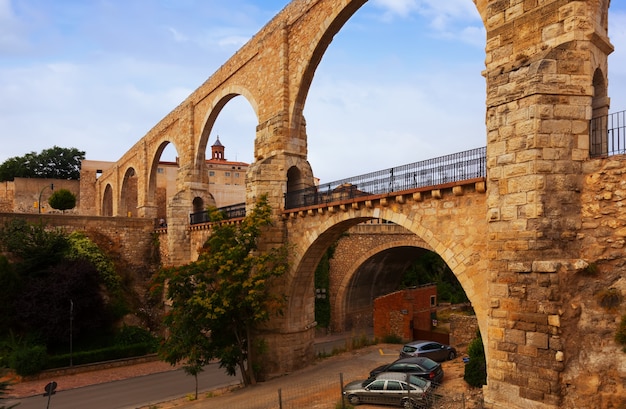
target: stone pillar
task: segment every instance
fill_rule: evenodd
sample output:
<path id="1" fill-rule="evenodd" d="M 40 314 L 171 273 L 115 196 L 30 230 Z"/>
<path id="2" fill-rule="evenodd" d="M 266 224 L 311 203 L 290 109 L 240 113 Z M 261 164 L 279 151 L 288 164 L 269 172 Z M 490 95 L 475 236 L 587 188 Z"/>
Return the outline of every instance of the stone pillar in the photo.
<path id="1" fill-rule="evenodd" d="M 605 66 L 611 47 L 598 17 L 598 2 L 554 0 L 541 2 L 521 2 L 508 7 L 497 1 L 487 8 L 487 55 L 486 59 L 487 99 L 488 220 L 489 224 L 488 251 L 490 277 L 489 290 L 491 310 L 486 344 L 488 383 L 484 390 L 486 406 L 490 408 L 545 408 L 562 407 L 564 388 L 560 379 L 568 352 L 558 340 L 562 330 L 558 318 L 562 312 L 568 289 L 560 286 L 561 278 L 573 271 L 572 263 L 581 253 L 575 237 L 581 226 L 581 162 L 588 158 L 589 130 L 594 92 L 594 72 L 598 66 Z"/>

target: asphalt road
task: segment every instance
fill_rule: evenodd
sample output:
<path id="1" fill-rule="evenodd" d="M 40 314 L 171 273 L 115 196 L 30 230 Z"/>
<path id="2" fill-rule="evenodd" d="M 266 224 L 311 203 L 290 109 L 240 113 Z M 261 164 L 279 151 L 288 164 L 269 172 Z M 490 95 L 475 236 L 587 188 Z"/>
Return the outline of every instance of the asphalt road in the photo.
<path id="1" fill-rule="evenodd" d="M 44 390 L 40 395 L 25 398 L 8 400 L 2 403 L 9 407 L 15 403 L 19 403 L 18 409 L 57 409 L 135 409 L 186 396 L 195 392 L 194 377 L 185 374 L 182 370 L 174 370 L 117 381 L 60 391 L 49 397 L 43 397 Z M 199 393 L 237 384 L 241 381 L 239 377 L 230 377 L 216 364 L 206 366 L 204 371 L 198 376 L 198 389 Z M 315 343 L 315 354 L 331 354 L 334 349 L 340 349 L 346 346 L 346 335 L 337 335 Z"/>
<path id="2" fill-rule="evenodd" d="M 18 409 L 130 409 L 179 398 L 195 392 L 195 386 L 194 377 L 185 374 L 182 369 L 117 381 L 57 392 L 49 398 L 43 396 L 43 389 L 41 395 L 21 399 L 7 400 L 4 404 L 9 407 L 14 403 L 19 403 Z M 204 371 L 198 376 L 198 391 L 204 391 L 241 383 L 239 378 L 228 376 L 216 363 L 205 367 Z"/>

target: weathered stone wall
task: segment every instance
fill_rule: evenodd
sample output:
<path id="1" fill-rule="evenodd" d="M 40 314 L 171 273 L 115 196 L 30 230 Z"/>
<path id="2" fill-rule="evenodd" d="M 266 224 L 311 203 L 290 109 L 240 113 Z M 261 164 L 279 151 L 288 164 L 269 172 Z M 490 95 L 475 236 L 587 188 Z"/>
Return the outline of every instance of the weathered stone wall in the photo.
<path id="1" fill-rule="evenodd" d="M 15 186 L 13 182 L 9 181 L 0 182 L 0 212 L 12 212 L 14 207 Z"/>
<path id="2" fill-rule="evenodd" d="M 154 224 L 152 220 L 139 218 L 118 218 L 53 214 L 40 214 L 0 213 L 0 226 L 15 218 L 24 219 L 28 222 L 34 224 L 42 223 L 49 226 L 64 229 L 69 232 L 76 231 L 84 232 L 88 237 L 101 239 L 104 235 L 109 241 L 108 245 L 130 265 L 139 271 L 148 271 L 146 266 L 154 259 L 153 255 L 155 251 L 153 238 Z"/>
<path id="3" fill-rule="evenodd" d="M 584 178 L 581 193 L 582 213 L 580 229 L 576 237 L 581 249 L 581 259 L 585 261 L 575 271 L 561 277 L 559 288 L 564 305 L 560 315 L 554 317 L 559 326 L 559 335 L 550 339 L 550 344 L 557 343 L 563 351 L 563 393 L 566 407 L 592 407 L 601 409 L 626 407 L 626 354 L 614 339 L 621 317 L 626 314 L 626 265 L 626 164 L 626 155 L 586 161 L 583 165 Z M 601 303 L 606 294 L 621 294 L 622 300 L 618 305 L 603 307 Z"/>
<path id="4" fill-rule="evenodd" d="M 2 182 L 2 188 L 0 191 L 0 211 L 20 213 L 39 213 L 38 203 L 41 195 L 41 213 L 63 213 L 59 210 L 56 210 L 50 207 L 48 200 L 55 190 L 64 189 L 68 190 L 76 196 L 76 208 L 65 210 L 65 214 L 79 214 L 80 193 L 79 182 L 75 180 L 55 179 L 27 178 L 15 178 L 15 180 Z M 50 187 L 52 183 L 54 187 L 54 191 Z"/>
<path id="5" fill-rule="evenodd" d="M 450 344 L 454 346 L 461 353 L 465 352 L 468 345 L 476 336 L 478 329 L 478 324 L 476 316 L 470 316 L 458 314 L 450 314 Z"/>

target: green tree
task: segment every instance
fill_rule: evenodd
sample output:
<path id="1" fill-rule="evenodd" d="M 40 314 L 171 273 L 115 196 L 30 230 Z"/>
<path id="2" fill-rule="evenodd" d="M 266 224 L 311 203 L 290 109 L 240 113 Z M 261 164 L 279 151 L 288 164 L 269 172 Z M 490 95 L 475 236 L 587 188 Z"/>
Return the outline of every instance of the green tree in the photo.
<path id="1" fill-rule="evenodd" d="M 60 189 L 53 192 L 51 196 L 49 197 L 48 202 L 51 207 L 55 209 L 60 210 L 64 213 L 65 210 L 72 209 L 76 206 L 76 196 L 70 191 L 66 189 Z"/>
<path id="2" fill-rule="evenodd" d="M 463 303 L 468 301 L 467 295 L 453 272 L 444 261 L 437 253 L 428 251 L 417 260 L 405 274 L 400 287 L 409 287 L 431 283 L 435 283 L 437 286 L 438 299 L 455 304 Z"/>
<path id="3" fill-rule="evenodd" d="M 11 181 L 18 177 L 43 178 L 78 180 L 80 176 L 81 161 L 85 159 L 85 152 L 74 148 L 63 148 L 56 146 L 49 149 L 44 149 L 41 153 L 31 152 L 21 157 L 13 157 L 8 159 L 0 165 L 0 181 Z"/>
<path id="4" fill-rule="evenodd" d="M 14 267 L 18 274 L 23 274 L 24 280 L 36 277 L 39 272 L 59 262 L 63 257 L 69 245 L 66 235 L 62 230 L 49 228 L 42 224 L 30 224 L 22 219 L 10 219 L 0 231 L 0 249 L 10 253 Z"/>
<path id="5" fill-rule="evenodd" d="M 252 343 L 255 328 L 270 318 L 272 313 L 280 313 L 285 298 L 271 292 L 268 287 L 271 280 L 287 271 L 287 246 L 283 245 L 267 251 L 258 251 L 258 241 L 265 229 L 271 225 L 271 208 L 264 194 L 257 202 L 254 208 L 240 224 L 217 223 L 212 226 L 212 233 L 203 246 L 197 261 L 180 267 L 164 270 L 155 276 L 154 283 L 156 292 L 166 287 L 166 296 L 172 304 L 163 321 L 171 334 L 161 345 L 160 354 L 163 359 L 172 364 L 182 362 L 194 372 L 211 360 L 217 358 L 224 369 L 233 376 L 238 368 L 246 386 L 256 382 L 254 355 Z M 214 209 L 210 209 L 212 220 L 219 220 L 219 215 Z"/>

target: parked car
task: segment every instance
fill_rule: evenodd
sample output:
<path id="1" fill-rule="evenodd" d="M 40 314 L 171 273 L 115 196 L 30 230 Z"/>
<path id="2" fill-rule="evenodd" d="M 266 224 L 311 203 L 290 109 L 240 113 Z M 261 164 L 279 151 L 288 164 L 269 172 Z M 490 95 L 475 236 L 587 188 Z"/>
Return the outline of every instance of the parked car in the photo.
<path id="1" fill-rule="evenodd" d="M 432 404 L 432 396 L 433 388 L 430 382 L 418 377 L 404 373 L 396 373 L 386 372 L 365 380 L 359 380 L 351 382 L 344 387 L 344 395 L 350 404 L 355 405 L 362 403 L 402 406 L 406 409 L 419 408 L 426 408 Z"/>
<path id="2" fill-rule="evenodd" d="M 401 358 L 391 363 L 377 367 L 370 372 L 370 378 L 374 377 L 380 373 L 387 372 L 407 373 L 416 376 L 420 377 L 437 385 L 441 383 L 444 376 L 442 365 L 426 357 L 411 357 L 409 358 Z"/>
<path id="3" fill-rule="evenodd" d="M 432 341 L 418 340 L 404 345 L 400 353 L 400 358 L 413 357 L 427 357 L 435 361 L 441 362 L 447 360 L 455 359 L 457 355 L 456 349 L 451 346 Z"/>

